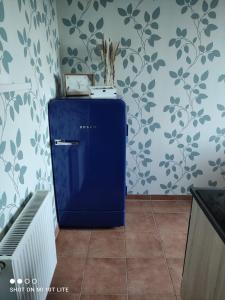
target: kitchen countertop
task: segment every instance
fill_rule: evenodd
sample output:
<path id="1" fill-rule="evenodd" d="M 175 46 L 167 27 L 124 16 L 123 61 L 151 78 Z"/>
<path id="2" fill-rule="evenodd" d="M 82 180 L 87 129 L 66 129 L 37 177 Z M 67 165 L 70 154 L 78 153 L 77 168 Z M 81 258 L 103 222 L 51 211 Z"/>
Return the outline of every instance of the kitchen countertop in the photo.
<path id="1" fill-rule="evenodd" d="M 209 188 L 191 188 L 191 193 L 199 205 L 202 210 L 203 211 L 214 228 L 225 244 L 225 189 Z"/>

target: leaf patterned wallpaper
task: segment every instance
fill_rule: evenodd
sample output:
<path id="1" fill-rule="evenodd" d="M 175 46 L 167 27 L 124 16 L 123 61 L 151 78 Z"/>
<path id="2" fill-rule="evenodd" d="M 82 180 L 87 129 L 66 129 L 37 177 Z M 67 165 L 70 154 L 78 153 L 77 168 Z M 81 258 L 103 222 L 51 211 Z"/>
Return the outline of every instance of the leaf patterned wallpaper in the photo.
<path id="1" fill-rule="evenodd" d="M 64 0 L 57 1 L 58 17 L 61 47 L 61 63 L 63 72 L 75 72 L 80 73 L 91 72 L 95 73 L 96 84 L 102 84 L 103 70 L 99 47 L 103 35 L 115 41 L 120 41 L 120 50 L 116 65 L 116 86 L 127 104 L 129 131 L 129 137 L 127 153 L 127 178 L 128 192 L 136 194 L 186 194 L 191 185 L 200 186 L 224 186 L 225 182 L 225 76 L 225 20 L 224 16 L 225 6 L 225 0 L 131 0 L 127 1 L 111 0 Z"/>
<path id="2" fill-rule="evenodd" d="M 224 186 L 225 174 L 225 35 L 225 19 L 223 13 L 225 9 L 225 1 L 219 0 L 131 0 L 127 1 L 111 0 L 10 0 L 0 0 L 0 83 L 21 83 L 26 89 L 16 90 L 12 84 L 10 89 L 0 91 L 0 233 L 28 194 L 38 189 L 50 189 L 53 194 L 47 113 L 47 103 L 55 94 L 54 74 L 59 74 L 59 48 L 58 25 L 61 45 L 61 67 L 63 72 L 95 72 L 96 84 L 102 84 L 103 68 L 99 48 L 102 36 L 109 37 L 114 41 L 120 41 L 120 49 L 116 64 L 116 85 L 127 104 L 129 131 L 129 138 L 127 150 L 127 184 L 129 193 L 150 194 L 186 194 L 191 185 L 202 186 Z"/>
<path id="3" fill-rule="evenodd" d="M 52 191 L 52 177 L 50 155 L 48 144 L 49 138 L 47 114 L 47 103 L 49 99 L 55 96 L 55 87 L 54 74 L 59 74 L 59 63 L 58 55 L 59 42 L 55 0 L 0 0 L 0 82 L 7 84 L 14 83 L 21 84 L 26 90 L 15 90 L 13 84 L 6 90 L 1 86 L 0 95 L 0 233 L 28 194 L 38 189 L 47 189 Z"/>

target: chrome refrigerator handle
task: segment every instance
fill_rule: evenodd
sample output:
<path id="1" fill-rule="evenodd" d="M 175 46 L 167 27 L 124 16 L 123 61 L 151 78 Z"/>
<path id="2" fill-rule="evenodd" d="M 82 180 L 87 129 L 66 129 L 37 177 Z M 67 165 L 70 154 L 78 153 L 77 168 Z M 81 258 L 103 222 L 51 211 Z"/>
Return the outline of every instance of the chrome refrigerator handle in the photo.
<path id="1" fill-rule="evenodd" d="M 54 144 L 57 146 L 66 146 L 75 145 L 79 145 L 79 141 L 75 140 L 64 140 L 56 139 L 55 141 L 54 139 Z"/>

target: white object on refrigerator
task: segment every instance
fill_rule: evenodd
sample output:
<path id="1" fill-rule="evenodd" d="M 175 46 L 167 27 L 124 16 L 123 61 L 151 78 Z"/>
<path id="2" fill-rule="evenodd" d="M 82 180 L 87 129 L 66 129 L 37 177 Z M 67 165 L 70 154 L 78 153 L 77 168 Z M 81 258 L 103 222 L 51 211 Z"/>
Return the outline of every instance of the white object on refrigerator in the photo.
<path id="1" fill-rule="evenodd" d="M 111 86 L 91 86 L 89 87 L 90 91 L 90 97 L 93 98 L 117 98 L 117 92 L 115 87 Z"/>

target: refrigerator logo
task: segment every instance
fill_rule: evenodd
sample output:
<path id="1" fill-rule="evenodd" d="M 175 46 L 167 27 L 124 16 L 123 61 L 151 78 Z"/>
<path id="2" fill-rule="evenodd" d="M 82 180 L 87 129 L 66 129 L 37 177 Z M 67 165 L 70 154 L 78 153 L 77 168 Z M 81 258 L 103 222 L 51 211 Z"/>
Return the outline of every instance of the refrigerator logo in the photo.
<path id="1" fill-rule="evenodd" d="M 80 125 L 80 129 L 95 129 L 98 127 L 95 125 Z"/>

